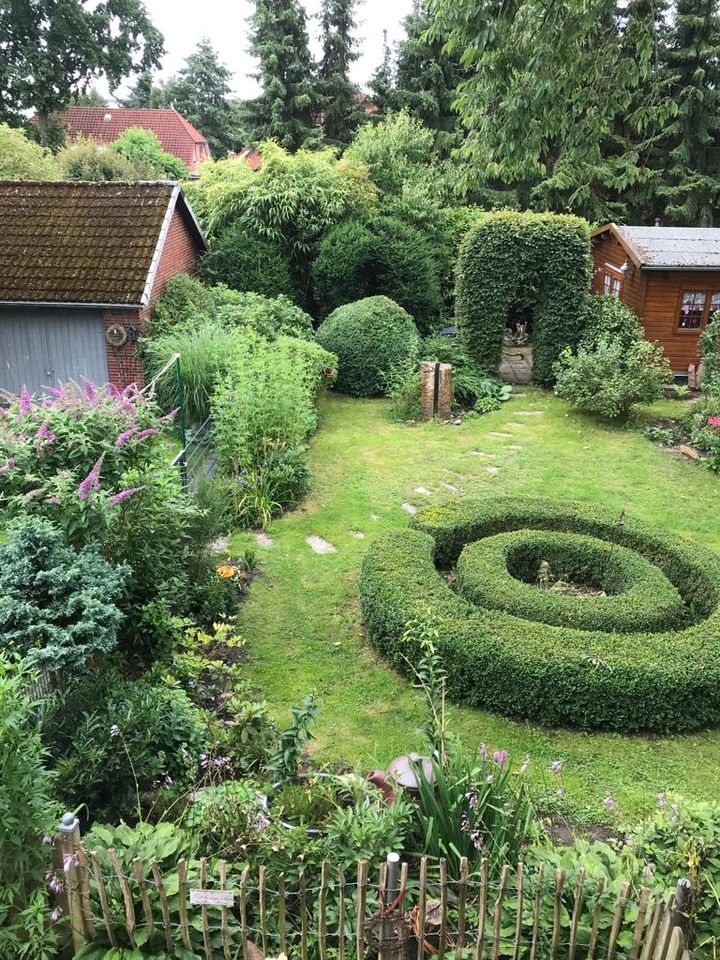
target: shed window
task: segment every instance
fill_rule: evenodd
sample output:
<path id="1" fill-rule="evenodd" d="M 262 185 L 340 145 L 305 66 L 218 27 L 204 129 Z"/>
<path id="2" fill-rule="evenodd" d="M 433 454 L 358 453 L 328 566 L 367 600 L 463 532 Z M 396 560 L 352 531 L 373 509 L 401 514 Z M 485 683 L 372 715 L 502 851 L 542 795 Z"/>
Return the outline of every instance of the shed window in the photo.
<path id="1" fill-rule="evenodd" d="M 712 317 L 720 308 L 720 292 L 713 292 L 711 295 L 710 309 L 709 310 L 708 319 L 712 318 Z"/>
<path id="2" fill-rule="evenodd" d="M 699 291 L 685 291 L 682 297 L 678 321 L 678 327 L 681 329 L 698 329 L 701 327 L 707 300 L 707 293 Z"/>
<path id="3" fill-rule="evenodd" d="M 621 283 L 621 279 L 606 272 L 604 275 L 604 293 L 609 296 L 620 297 Z"/>

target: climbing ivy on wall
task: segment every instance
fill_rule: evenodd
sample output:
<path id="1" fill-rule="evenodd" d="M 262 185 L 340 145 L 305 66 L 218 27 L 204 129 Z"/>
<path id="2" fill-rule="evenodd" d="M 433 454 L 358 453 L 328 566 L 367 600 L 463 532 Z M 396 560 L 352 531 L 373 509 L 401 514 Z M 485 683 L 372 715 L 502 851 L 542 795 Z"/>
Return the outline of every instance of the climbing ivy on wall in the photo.
<path id="1" fill-rule="evenodd" d="M 502 211 L 489 215 L 470 231 L 462 245 L 458 265 L 456 289 L 456 318 L 458 331 L 469 352 L 485 372 L 496 374 L 501 361 L 503 341 L 508 318 L 521 313 L 531 318 L 533 351 L 534 380 L 543 386 L 553 383 L 552 367 L 563 349 L 576 343 L 580 335 L 591 274 L 590 242 L 587 222 L 574 216 L 527 212 Z"/>

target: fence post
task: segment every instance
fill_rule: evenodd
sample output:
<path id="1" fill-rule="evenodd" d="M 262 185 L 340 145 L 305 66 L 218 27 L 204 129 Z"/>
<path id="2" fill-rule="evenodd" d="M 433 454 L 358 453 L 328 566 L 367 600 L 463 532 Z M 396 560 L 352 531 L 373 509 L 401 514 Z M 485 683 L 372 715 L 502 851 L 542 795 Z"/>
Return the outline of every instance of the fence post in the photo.
<path id="1" fill-rule="evenodd" d="M 685 878 L 681 878 L 677 884 L 673 905 L 671 913 L 672 926 L 680 927 L 684 938 L 685 946 L 689 946 L 691 919 L 690 921 L 691 898 L 691 883 L 689 879 Z"/>
<path id="2" fill-rule="evenodd" d="M 78 817 L 69 811 L 63 815 L 59 828 L 59 843 L 65 880 L 67 907 L 74 949 L 76 953 L 87 943 L 83 905 L 83 885 L 87 880 L 83 873 L 77 850 L 81 843 Z"/>
<path id="3" fill-rule="evenodd" d="M 178 409 L 179 415 L 178 423 L 179 427 L 182 449 L 181 472 L 181 476 L 183 487 L 187 487 L 188 481 L 186 455 L 187 442 L 186 433 L 186 412 L 184 382 L 182 377 L 181 360 L 180 355 L 177 355 L 175 362 L 175 371 Z"/>
<path id="4" fill-rule="evenodd" d="M 399 887 L 400 855 L 394 852 L 387 853 L 386 859 L 383 895 L 383 920 L 381 926 L 381 960 L 390 960 L 396 952 L 391 941 L 395 933 L 395 926 L 393 919 L 396 915 L 395 902 L 400 892 Z"/>

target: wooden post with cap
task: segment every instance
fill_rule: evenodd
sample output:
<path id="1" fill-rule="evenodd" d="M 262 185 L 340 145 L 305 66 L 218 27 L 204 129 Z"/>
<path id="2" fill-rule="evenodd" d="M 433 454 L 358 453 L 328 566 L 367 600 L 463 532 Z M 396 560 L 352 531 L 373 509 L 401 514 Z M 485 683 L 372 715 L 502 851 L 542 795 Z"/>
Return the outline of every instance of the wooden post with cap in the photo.
<path id="1" fill-rule="evenodd" d="M 67 905 L 67 914 L 71 929 L 74 949 L 76 953 L 87 943 L 87 939 L 83 903 L 83 885 L 87 883 L 78 853 L 81 841 L 78 818 L 69 811 L 63 815 L 59 828 L 59 850 L 62 860 L 65 888 L 65 901 Z"/>

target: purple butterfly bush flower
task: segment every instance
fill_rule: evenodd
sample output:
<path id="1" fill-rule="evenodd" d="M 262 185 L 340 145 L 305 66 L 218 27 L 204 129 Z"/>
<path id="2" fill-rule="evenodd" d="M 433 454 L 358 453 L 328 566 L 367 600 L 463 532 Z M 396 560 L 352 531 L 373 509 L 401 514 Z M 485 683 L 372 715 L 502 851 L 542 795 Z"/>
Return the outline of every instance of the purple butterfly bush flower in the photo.
<path id="1" fill-rule="evenodd" d="M 37 431 L 34 439 L 43 441 L 47 445 L 53 444 L 57 438 L 55 434 L 51 431 L 49 421 L 45 420 Z"/>
<path id="2" fill-rule="evenodd" d="M 3 475 L 7 473 L 16 466 L 16 461 L 12 458 L 7 458 L 5 463 L 0 469 L 0 475 Z"/>
<path id="3" fill-rule="evenodd" d="M 98 401 L 98 394 L 95 386 L 92 381 L 85 379 L 84 382 L 84 392 L 85 398 L 89 401 L 92 406 L 96 405 Z"/>
<path id="4" fill-rule="evenodd" d="M 56 907 L 50 914 L 50 921 L 53 925 L 57 924 L 60 920 L 63 912 L 60 907 Z"/>
<path id="5" fill-rule="evenodd" d="M 78 487 L 78 496 L 79 500 L 83 501 L 87 500 L 91 490 L 100 490 L 100 472 L 104 456 L 103 454 L 96 462 L 88 474 Z"/>
<path id="6" fill-rule="evenodd" d="M 118 400 L 121 396 L 120 392 L 115 384 L 109 383 L 106 389 L 106 392 L 108 397 L 114 400 Z"/>
<path id="7" fill-rule="evenodd" d="M 124 446 L 126 442 L 130 440 L 136 432 L 136 428 L 133 427 L 119 434 L 115 441 L 115 446 L 119 447 Z"/>
<path id="8" fill-rule="evenodd" d="M 19 407 L 20 413 L 24 416 L 30 415 L 32 408 L 32 400 L 26 385 L 23 385 L 19 399 Z"/>
<path id="9" fill-rule="evenodd" d="M 150 436 L 159 434 L 159 429 L 152 427 L 144 429 L 136 434 L 136 440 L 140 441 Z"/>
<path id="10" fill-rule="evenodd" d="M 503 750 L 501 751 L 495 751 L 493 754 L 493 761 L 499 766 L 502 771 L 507 761 L 508 756 L 507 751 Z"/>
<path id="11" fill-rule="evenodd" d="M 142 489 L 140 486 L 135 488 L 128 488 L 123 490 L 112 496 L 108 502 L 108 506 L 120 504 L 131 497 Z"/>
<path id="12" fill-rule="evenodd" d="M 56 495 L 54 495 L 47 498 L 49 503 L 53 504 L 54 505 L 58 505 L 62 504 L 60 498 Z"/>

